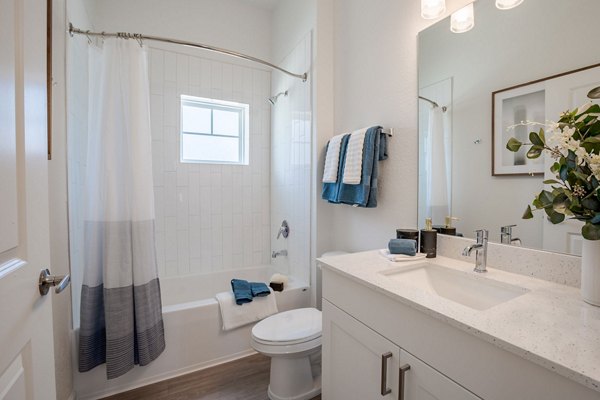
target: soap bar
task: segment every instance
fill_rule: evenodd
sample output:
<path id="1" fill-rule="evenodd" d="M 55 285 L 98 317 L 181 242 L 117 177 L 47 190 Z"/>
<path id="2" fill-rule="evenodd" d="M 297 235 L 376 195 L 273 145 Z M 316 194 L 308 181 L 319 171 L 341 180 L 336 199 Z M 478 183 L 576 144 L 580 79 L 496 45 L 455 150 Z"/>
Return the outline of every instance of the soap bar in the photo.
<path id="1" fill-rule="evenodd" d="M 416 251 L 417 245 L 415 240 L 409 239 L 391 239 L 388 244 L 388 248 L 391 254 L 402 254 L 412 256 L 416 256 Z"/>

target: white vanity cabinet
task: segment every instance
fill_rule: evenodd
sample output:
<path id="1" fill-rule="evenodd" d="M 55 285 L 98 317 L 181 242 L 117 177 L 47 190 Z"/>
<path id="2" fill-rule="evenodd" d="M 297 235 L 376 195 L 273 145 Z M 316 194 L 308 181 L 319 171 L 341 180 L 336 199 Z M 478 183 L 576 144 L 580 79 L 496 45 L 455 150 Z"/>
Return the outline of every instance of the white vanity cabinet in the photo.
<path id="1" fill-rule="evenodd" d="M 482 338 L 480 333 L 459 325 L 451 319 L 417 304 L 404 301 L 401 295 L 390 293 L 377 285 L 345 273 L 342 266 L 323 266 L 322 271 L 322 295 L 323 301 L 322 396 L 324 400 L 373 400 L 377 399 L 412 400 L 508 400 L 563 400 L 567 399 L 588 400 L 600 400 L 600 392 L 556 372 L 542 360 L 527 359 L 510 351 L 510 343 L 497 343 L 493 337 Z M 411 366 L 404 374 L 404 383 L 400 382 L 400 368 L 406 365 Z"/>
<path id="2" fill-rule="evenodd" d="M 323 388 L 322 395 L 324 400 L 373 399 L 423 400 L 475 400 L 479 398 L 384 337 L 324 299 L 323 304 Z"/>

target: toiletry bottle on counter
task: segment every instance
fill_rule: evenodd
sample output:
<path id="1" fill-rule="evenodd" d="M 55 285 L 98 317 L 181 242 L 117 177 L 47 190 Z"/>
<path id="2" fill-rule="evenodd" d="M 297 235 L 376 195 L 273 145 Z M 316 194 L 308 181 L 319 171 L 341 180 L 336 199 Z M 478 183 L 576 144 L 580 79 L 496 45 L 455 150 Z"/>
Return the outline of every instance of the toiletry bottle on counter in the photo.
<path id="1" fill-rule="evenodd" d="M 420 235 L 420 253 L 427 253 L 426 258 L 436 258 L 437 240 L 437 231 L 432 228 L 432 222 L 431 218 L 426 218 L 425 223 L 425 229 L 421 230 Z"/>
<path id="2" fill-rule="evenodd" d="M 442 227 L 439 232 L 443 234 L 456 236 L 456 227 L 452 226 L 453 221 L 455 221 L 459 220 L 458 218 L 450 216 L 446 216 L 445 219 L 445 226 Z"/>

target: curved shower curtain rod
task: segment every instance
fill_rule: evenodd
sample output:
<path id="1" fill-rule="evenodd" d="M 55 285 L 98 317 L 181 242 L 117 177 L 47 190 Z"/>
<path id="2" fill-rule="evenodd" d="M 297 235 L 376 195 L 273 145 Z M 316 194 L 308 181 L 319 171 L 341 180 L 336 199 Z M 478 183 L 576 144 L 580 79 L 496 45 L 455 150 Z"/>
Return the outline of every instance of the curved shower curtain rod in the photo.
<path id="1" fill-rule="evenodd" d="M 93 36 L 106 38 L 107 37 L 116 37 L 126 39 L 134 39 L 139 41 L 148 40 L 163 42 L 182 45 L 190 47 L 199 48 L 215 52 L 221 53 L 259 63 L 282 72 L 290 76 L 301 79 L 305 83 L 307 79 L 307 73 L 301 74 L 296 74 L 271 63 L 258 58 L 241 53 L 213 46 L 181 40 L 143 34 L 120 32 L 114 33 L 85 31 L 74 27 L 70 22 L 68 31 L 71 37 L 75 34 L 79 34 L 87 36 L 89 40 Z"/>

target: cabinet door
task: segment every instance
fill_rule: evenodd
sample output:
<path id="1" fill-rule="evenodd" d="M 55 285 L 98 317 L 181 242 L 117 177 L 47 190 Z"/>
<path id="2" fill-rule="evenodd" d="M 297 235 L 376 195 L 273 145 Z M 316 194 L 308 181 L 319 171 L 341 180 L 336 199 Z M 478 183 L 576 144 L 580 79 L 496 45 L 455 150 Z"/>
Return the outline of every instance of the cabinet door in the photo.
<path id="1" fill-rule="evenodd" d="M 403 387 L 399 389 L 404 391 L 404 397 L 400 396 L 401 399 L 408 400 L 481 400 L 480 398 L 423 362 L 405 351 L 401 349 L 400 356 L 400 366 L 403 367 L 409 366 L 411 368 L 404 372 Z"/>
<path id="2" fill-rule="evenodd" d="M 332 400 L 349 400 L 354 399 L 367 400 L 384 399 L 389 400 L 398 399 L 398 372 L 400 351 L 399 347 L 327 301 L 323 298 L 323 349 L 322 353 L 323 381 L 322 389 L 323 399 Z"/>

